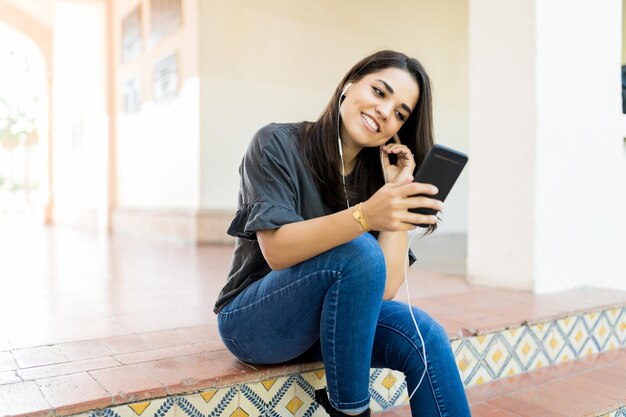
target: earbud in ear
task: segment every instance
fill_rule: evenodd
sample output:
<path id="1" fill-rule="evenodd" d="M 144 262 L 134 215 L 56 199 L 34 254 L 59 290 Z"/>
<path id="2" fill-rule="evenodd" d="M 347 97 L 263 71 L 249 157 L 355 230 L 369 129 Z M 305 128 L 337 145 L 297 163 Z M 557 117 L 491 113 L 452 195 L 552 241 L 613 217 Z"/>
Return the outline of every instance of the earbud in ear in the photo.
<path id="1" fill-rule="evenodd" d="M 346 96 L 345 95 L 345 94 L 349 88 L 352 84 L 353 83 L 348 83 L 343 90 L 340 97 Z"/>

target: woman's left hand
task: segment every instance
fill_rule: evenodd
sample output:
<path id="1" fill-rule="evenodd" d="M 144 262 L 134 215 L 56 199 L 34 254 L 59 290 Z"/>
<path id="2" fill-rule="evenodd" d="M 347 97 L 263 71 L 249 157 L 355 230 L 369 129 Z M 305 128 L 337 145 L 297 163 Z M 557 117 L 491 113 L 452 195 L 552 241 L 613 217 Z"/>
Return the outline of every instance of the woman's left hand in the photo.
<path id="1" fill-rule="evenodd" d="M 400 183 L 412 176 L 416 165 L 414 157 L 409 148 L 405 145 L 401 144 L 397 134 L 394 138 L 396 143 L 385 145 L 381 147 L 382 156 L 384 169 L 388 183 Z M 395 165 L 391 164 L 389 157 L 390 154 L 397 154 L 397 161 Z"/>

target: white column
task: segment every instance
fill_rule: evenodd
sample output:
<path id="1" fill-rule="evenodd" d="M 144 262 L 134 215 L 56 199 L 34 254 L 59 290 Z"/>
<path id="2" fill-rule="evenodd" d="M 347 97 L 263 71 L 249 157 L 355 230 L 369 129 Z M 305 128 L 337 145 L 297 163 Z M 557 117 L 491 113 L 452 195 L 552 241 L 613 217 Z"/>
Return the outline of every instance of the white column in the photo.
<path id="1" fill-rule="evenodd" d="M 545 0 L 530 2 L 491 0 L 470 0 L 470 135 L 468 250 L 468 271 L 470 282 L 515 289 L 530 289 L 543 292 L 584 285 L 626 289 L 625 227 L 623 138 L 620 133 L 621 101 L 621 2 L 617 0 L 598 2 Z"/>

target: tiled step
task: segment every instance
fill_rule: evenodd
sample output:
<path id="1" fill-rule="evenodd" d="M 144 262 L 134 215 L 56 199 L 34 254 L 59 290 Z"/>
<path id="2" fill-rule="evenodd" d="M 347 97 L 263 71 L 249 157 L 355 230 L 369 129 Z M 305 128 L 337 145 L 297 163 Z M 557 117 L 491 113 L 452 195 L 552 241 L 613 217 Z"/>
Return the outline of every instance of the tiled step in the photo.
<path id="1" fill-rule="evenodd" d="M 237 361 L 225 350 L 214 350 L 217 346 L 206 342 L 139 353 L 121 353 L 113 356 L 0 372 L 0 376 L 15 380 L 0 382 L 0 416 L 10 415 L 37 416 L 81 414 L 85 417 L 200 417 L 242 417 L 262 415 L 270 408 L 282 416 L 310 417 L 324 415 L 313 401 L 313 391 L 326 385 L 322 363 L 291 364 L 269 367 L 253 366 Z M 562 364 L 567 369 L 593 368 L 595 357 L 614 358 L 617 365 L 624 366 L 624 348 L 626 344 L 626 306 L 613 307 L 557 317 L 547 321 L 526 323 L 497 331 L 455 338 L 451 341 L 461 376 L 479 413 L 518 400 L 508 394 L 522 395 L 522 391 L 509 392 L 487 389 L 488 393 L 499 393 L 500 397 L 477 397 L 487 382 L 517 375 L 521 381 L 529 381 L 555 365 Z M 406 402 L 407 393 L 402 373 L 375 368 L 371 373 L 372 410 L 377 411 L 399 406 Z M 38 355 L 13 354 L 17 361 L 27 365 L 37 364 L 45 356 L 53 353 L 70 355 L 66 346 L 33 348 Z M 90 349 L 108 349 L 123 352 L 127 341 L 124 337 L 86 343 Z M 603 369 L 606 381 L 626 391 L 626 381 Z M 190 338 L 190 331 L 180 330 L 170 332 L 170 337 L 181 336 L 183 331 Z M 607 351 L 619 351 L 612 356 L 596 355 Z M 537 389 L 527 386 L 528 395 L 533 395 Z M 75 349 L 72 353 L 82 357 L 85 352 Z M 106 361 L 116 361 L 122 365 L 112 366 Z M 618 407 L 616 402 L 606 406 Z M 573 386 L 568 391 L 577 392 Z"/>
<path id="2" fill-rule="evenodd" d="M 626 417 L 626 349 L 619 349 L 548 367 L 511 377 L 491 382 L 467 389 L 467 393 L 473 417 L 559 417 L 563 416 L 576 417 Z M 411 417 L 409 406 L 402 406 L 390 410 L 377 413 L 376 417 Z"/>

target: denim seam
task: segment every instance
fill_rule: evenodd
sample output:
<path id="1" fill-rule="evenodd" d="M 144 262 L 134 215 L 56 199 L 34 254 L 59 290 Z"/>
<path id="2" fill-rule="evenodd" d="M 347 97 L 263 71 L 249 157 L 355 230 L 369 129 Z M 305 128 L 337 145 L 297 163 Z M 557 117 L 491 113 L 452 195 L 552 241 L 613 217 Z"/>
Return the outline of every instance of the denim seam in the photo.
<path id="1" fill-rule="evenodd" d="M 271 293 L 266 295 L 250 304 L 243 306 L 237 308 L 230 311 L 220 311 L 219 314 L 226 318 L 230 315 L 255 306 L 263 302 L 267 299 L 287 290 L 300 283 L 301 280 L 307 279 L 317 274 L 326 273 L 330 272 L 331 273 L 340 274 L 340 272 L 333 270 L 319 270 L 301 277 L 295 281 L 286 286 L 282 287 Z"/>
<path id="2" fill-rule="evenodd" d="M 413 341 L 413 340 L 400 330 L 378 322 L 377 326 L 379 326 L 388 329 L 397 333 L 403 337 L 411 343 L 414 347 L 418 355 L 422 359 L 423 364 L 427 364 L 427 360 L 422 357 L 422 352 L 419 348 Z M 431 379 L 431 368 L 427 366 L 426 376 L 428 379 L 432 394 L 435 399 L 435 403 L 437 406 L 437 410 L 440 417 L 444 416 L 442 413 L 441 406 L 439 403 L 439 399 Z M 407 386 L 408 395 L 412 394 L 411 393 Z"/>
<path id="3" fill-rule="evenodd" d="M 330 367 L 332 368 L 332 372 L 333 378 L 330 380 L 333 381 L 333 387 L 332 389 L 338 398 L 339 394 L 337 384 L 337 375 L 338 375 L 336 367 L 336 347 L 335 338 L 336 334 L 337 308 L 336 297 L 337 299 L 338 289 L 334 291 L 333 290 L 331 299 L 333 311 L 332 329 L 329 333 L 333 336 L 326 342 L 331 343 L 332 349 L 332 357 Z M 329 396 L 329 402 L 333 403 L 331 394 Z M 335 283 L 339 288 L 340 284 L 339 279 Z M 332 339 L 332 343 L 330 342 Z M 327 380 L 328 383 L 328 377 Z"/>
<path id="4" fill-rule="evenodd" d="M 246 352 L 244 352 L 236 342 L 234 339 L 227 338 L 223 338 L 225 342 L 226 341 L 227 341 L 233 344 L 242 355 L 245 359 L 246 358 L 245 362 L 254 363 L 254 361 L 248 356 Z"/>
<path id="5" fill-rule="evenodd" d="M 333 391 L 336 392 L 337 398 L 339 395 L 336 378 L 338 373 L 336 367 L 336 345 L 335 341 L 336 325 L 337 320 L 336 316 L 338 308 L 336 300 L 339 290 L 341 274 L 339 271 L 338 273 L 340 277 L 336 280 L 337 288 L 333 293 L 333 308 L 334 310 L 332 332 L 332 358 L 330 366 L 332 370 L 332 375 L 335 377 L 330 380 L 334 380 L 334 384 Z M 343 410 L 347 411 L 359 408 L 369 404 L 370 400 L 369 391 L 369 380 L 368 383 L 368 394 L 366 399 L 353 402 L 335 402 L 329 394 L 329 401 L 334 408 L 341 411 Z"/>

